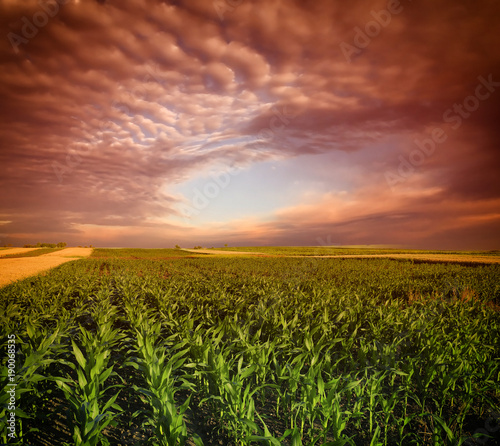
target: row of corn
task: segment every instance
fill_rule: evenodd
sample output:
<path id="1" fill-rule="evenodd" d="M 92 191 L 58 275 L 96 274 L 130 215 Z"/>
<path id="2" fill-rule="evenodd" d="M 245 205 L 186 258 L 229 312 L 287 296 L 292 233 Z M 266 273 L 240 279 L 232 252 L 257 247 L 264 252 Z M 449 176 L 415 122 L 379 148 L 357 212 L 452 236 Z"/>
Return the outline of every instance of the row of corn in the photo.
<path id="1" fill-rule="evenodd" d="M 17 444 L 38 444 L 49 435 L 53 444 L 83 445 L 130 444 L 178 445 L 223 444 L 306 445 L 380 445 L 401 444 L 457 445 L 465 443 L 486 418 L 500 409 L 500 316 L 494 304 L 498 294 L 498 267 L 469 268 L 382 261 L 339 261 L 320 259 L 313 276 L 303 277 L 299 259 L 192 259 L 172 262 L 85 260 L 62 266 L 48 275 L 0 289 L 2 351 L 6 351 L 8 334 L 16 333 L 18 352 L 16 356 Z M 54 433 L 42 430 L 57 416 L 65 426 Z M 7 419 L 7 393 L 0 395 L 1 419 Z M 2 388 L 8 383 L 6 361 L 2 362 Z M 283 279 L 283 267 L 298 273 L 290 280 Z M 3 429 L 1 441 L 16 444 Z M 409 288 L 401 290 L 402 273 Z"/>

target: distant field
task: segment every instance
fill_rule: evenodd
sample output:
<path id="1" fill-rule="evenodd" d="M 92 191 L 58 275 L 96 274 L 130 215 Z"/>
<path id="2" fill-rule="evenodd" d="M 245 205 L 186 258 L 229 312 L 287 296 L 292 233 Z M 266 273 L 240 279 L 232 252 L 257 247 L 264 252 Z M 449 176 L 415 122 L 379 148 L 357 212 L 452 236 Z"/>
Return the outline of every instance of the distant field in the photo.
<path id="1" fill-rule="evenodd" d="M 229 247 L 215 248 L 216 250 L 227 251 L 234 251 L 257 252 L 273 255 L 302 256 L 320 256 L 343 255 L 373 255 L 396 254 L 429 254 L 452 255 L 492 256 L 500 257 L 500 250 L 482 251 L 455 251 L 433 250 L 416 250 L 402 249 L 359 247 L 346 247 L 324 246 L 312 246 L 310 247 Z"/>
<path id="2" fill-rule="evenodd" d="M 48 248 L 44 249 L 38 248 L 15 248 L 7 252 L 14 251 L 19 251 L 8 255 L 0 257 L 0 288 L 10 283 L 32 276 L 39 274 L 45 274 L 47 270 L 58 266 L 64 263 L 78 259 L 88 257 L 92 251 L 92 248 L 72 248 L 58 249 Z"/>
<path id="3" fill-rule="evenodd" d="M 195 254 L 186 251 L 175 249 L 146 249 L 124 248 L 95 248 L 90 258 L 99 259 L 159 259 L 177 257 L 186 257 L 188 256 L 193 257 Z"/>
<path id="4" fill-rule="evenodd" d="M 64 248 L 39 248 L 34 250 L 22 253 L 13 254 L 9 254 L 2 257 L 2 259 L 20 258 L 27 257 L 36 257 L 47 254 L 59 251 L 60 251 Z"/>

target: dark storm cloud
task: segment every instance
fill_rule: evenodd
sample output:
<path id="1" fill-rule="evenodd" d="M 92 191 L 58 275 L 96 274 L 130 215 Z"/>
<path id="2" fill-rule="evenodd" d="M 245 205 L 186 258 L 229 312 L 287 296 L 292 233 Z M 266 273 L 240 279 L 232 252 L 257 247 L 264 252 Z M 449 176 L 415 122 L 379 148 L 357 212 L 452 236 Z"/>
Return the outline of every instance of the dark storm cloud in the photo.
<path id="1" fill-rule="evenodd" d="M 2 167 L 0 211 L 1 232 L 23 240 L 40 233 L 74 233 L 85 225 L 151 228 L 154 220 L 178 214 L 179 197 L 168 190 L 211 165 L 244 166 L 267 159 L 279 159 L 340 151 L 352 154 L 383 144 L 388 135 L 400 142 L 386 147 L 373 165 L 352 165 L 365 171 L 351 195 L 366 200 L 363 190 L 373 188 L 386 205 L 380 214 L 352 213 L 334 219 L 318 206 L 326 222 L 320 232 L 337 226 L 347 240 L 356 237 L 345 229 L 351 217 L 358 234 L 367 234 L 370 226 L 389 239 L 398 228 L 385 223 L 398 220 L 400 233 L 412 229 L 415 221 L 449 224 L 446 215 L 435 211 L 453 201 L 452 213 L 464 224 L 451 232 L 458 235 L 497 221 L 493 209 L 499 198 L 499 137 L 500 87 L 494 87 L 456 130 L 443 114 L 475 93 L 481 75 L 500 83 L 500 37 L 497 31 L 500 9 L 495 1 L 353 1 L 243 1 L 238 6 L 225 8 L 222 17 L 213 2 L 137 0 L 128 2 L 90 0 L 4 1 L 0 2 L 0 23 L 4 37 L 0 42 L 1 143 L 0 160 Z M 404 200 L 390 191 L 383 173 L 397 170 L 400 156 L 409 157 L 416 138 L 426 139 L 436 127 L 443 128 L 449 136 L 401 187 L 412 187 L 411 197 Z M 293 216 L 301 215 L 301 220 L 283 221 L 289 210 L 278 211 L 266 231 L 285 241 L 295 225 L 311 235 L 320 229 L 300 212 L 299 202 Z M 363 49 L 356 47 L 356 35 L 385 10 L 397 9 Z M 431 195 L 439 204 L 417 206 L 421 216 L 393 220 L 391 214 L 416 201 L 420 189 L 428 204 Z M 356 50 L 349 62 L 342 48 L 343 42 Z M 418 235 L 428 243 L 442 235 Z M 474 221 L 467 208 L 484 217 Z M 368 208 L 360 201 L 360 210 Z"/>

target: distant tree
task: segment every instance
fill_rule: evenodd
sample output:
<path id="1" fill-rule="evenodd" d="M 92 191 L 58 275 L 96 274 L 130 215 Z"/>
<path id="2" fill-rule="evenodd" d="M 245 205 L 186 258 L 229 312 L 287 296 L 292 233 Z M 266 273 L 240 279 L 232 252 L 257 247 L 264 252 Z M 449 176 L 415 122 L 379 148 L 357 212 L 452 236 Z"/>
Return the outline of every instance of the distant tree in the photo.
<path id="1" fill-rule="evenodd" d="M 181 249 L 181 248 L 177 243 L 175 246 L 175 249 Z"/>
<path id="2" fill-rule="evenodd" d="M 228 244 L 224 244 L 224 247 L 228 247 Z"/>
<path id="3" fill-rule="evenodd" d="M 64 242 L 60 242 L 55 245 L 59 248 L 63 248 L 66 247 L 67 244 Z"/>

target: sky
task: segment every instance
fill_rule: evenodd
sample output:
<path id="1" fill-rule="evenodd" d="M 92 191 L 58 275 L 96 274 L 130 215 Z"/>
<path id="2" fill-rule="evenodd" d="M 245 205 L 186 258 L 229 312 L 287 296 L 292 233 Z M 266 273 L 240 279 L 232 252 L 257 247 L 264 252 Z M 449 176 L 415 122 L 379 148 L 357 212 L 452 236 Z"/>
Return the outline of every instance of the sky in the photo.
<path id="1" fill-rule="evenodd" d="M 423 249 L 500 249 L 500 33 L 500 4 L 495 0 L 312 0 L 0 0 L 0 245 L 63 241 L 71 245 L 159 248 L 205 246 L 296 246 L 380 244 Z"/>

